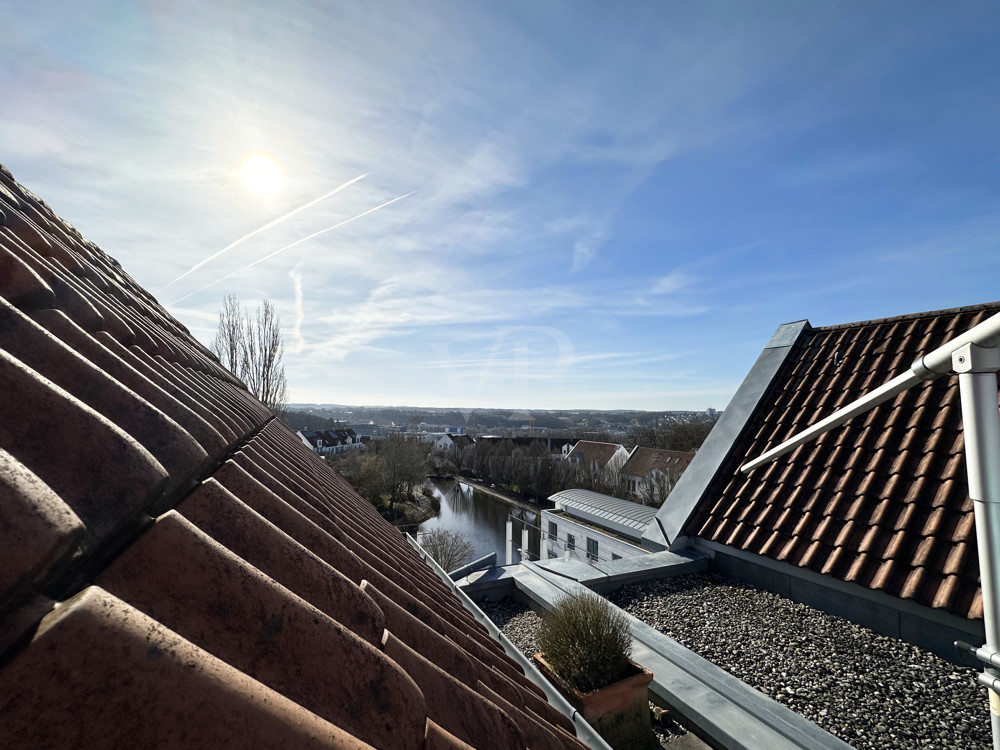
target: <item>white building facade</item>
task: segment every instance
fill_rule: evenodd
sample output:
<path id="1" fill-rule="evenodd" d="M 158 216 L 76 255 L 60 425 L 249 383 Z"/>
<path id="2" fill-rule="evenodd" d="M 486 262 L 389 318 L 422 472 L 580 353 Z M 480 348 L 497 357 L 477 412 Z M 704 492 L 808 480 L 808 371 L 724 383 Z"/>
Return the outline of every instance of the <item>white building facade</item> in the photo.
<path id="1" fill-rule="evenodd" d="M 611 562 L 621 559 L 649 554 L 639 543 L 647 524 L 655 518 L 656 509 L 587 490 L 565 490 L 548 498 L 556 504 L 555 509 L 541 511 L 541 555 L 544 560 L 565 557 L 593 563 Z"/>

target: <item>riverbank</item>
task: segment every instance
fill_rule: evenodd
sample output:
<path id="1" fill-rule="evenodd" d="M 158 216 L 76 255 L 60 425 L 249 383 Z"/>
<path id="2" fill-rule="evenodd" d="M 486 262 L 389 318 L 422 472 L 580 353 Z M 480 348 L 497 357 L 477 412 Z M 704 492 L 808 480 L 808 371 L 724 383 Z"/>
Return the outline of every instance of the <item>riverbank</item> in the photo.
<path id="1" fill-rule="evenodd" d="M 493 487 L 489 487 L 478 481 L 466 478 L 456 479 L 459 484 L 463 484 L 476 490 L 492 496 L 508 505 L 524 510 L 538 512 L 542 509 L 536 505 L 522 501 L 511 494 Z"/>
<path id="2" fill-rule="evenodd" d="M 410 533 L 416 533 L 419 529 L 420 525 L 438 516 L 440 506 L 435 507 L 430 498 L 419 492 L 414 492 L 409 501 L 400 501 L 396 503 L 396 507 L 398 515 L 397 520 L 391 521 L 401 532 Z"/>

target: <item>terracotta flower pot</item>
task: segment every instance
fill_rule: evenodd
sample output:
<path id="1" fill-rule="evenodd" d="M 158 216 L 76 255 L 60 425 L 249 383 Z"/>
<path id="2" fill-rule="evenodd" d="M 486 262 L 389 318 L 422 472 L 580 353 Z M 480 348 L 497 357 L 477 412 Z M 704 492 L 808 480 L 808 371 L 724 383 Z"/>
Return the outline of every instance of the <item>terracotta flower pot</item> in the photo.
<path id="1" fill-rule="evenodd" d="M 533 660 L 545 676 L 567 699 L 593 728 L 616 750 L 647 750 L 655 745 L 655 738 L 652 734 L 648 701 L 648 689 L 654 675 L 635 662 L 630 662 L 636 670 L 634 674 L 619 681 L 586 693 L 581 693 L 563 682 L 553 671 L 541 653 L 535 653 Z"/>

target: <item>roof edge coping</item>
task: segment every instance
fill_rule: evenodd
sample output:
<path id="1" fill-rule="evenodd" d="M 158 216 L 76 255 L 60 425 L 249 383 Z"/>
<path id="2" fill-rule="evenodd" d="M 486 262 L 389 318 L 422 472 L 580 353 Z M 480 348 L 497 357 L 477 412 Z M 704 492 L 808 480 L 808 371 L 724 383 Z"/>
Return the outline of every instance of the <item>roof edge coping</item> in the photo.
<path id="1" fill-rule="evenodd" d="M 670 493 L 666 501 L 644 533 L 641 542 L 646 548 L 678 550 L 686 545 L 686 541 L 679 538 L 686 523 L 730 453 L 795 344 L 813 328 L 807 319 L 780 325 L 770 339 L 707 438 Z"/>
<path id="2" fill-rule="evenodd" d="M 984 303 L 913 313 L 845 323 L 821 326 L 817 326 L 814 330 L 823 331 L 832 331 L 890 323 L 909 321 L 945 315 L 957 315 L 972 312 L 995 309 L 1000 301 Z"/>

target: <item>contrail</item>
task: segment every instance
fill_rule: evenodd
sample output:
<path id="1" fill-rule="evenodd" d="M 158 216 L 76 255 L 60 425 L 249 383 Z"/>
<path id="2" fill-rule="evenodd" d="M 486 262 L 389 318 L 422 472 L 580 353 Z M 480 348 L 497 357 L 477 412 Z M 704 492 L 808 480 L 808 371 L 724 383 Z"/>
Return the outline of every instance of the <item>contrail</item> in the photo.
<path id="1" fill-rule="evenodd" d="M 325 233 L 334 230 L 412 195 L 418 191 L 411 192 L 388 201 L 343 221 L 302 238 L 230 273 L 168 304 L 168 306 L 176 304 L 235 275 L 298 245 Z"/>
<path id="2" fill-rule="evenodd" d="M 287 213 L 238 239 L 214 254 L 196 264 L 191 268 L 156 291 L 155 295 L 160 293 L 207 263 L 225 253 L 248 239 L 281 223 L 333 195 L 343 189 L 366 177 L 368 174 L 362 174 L 317 198 Z"/>

